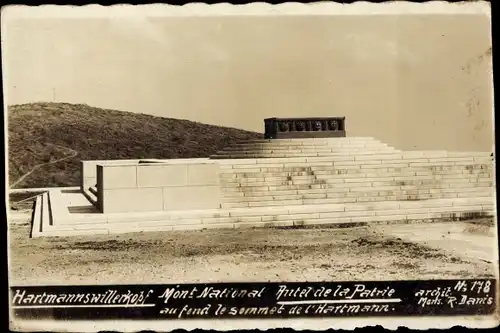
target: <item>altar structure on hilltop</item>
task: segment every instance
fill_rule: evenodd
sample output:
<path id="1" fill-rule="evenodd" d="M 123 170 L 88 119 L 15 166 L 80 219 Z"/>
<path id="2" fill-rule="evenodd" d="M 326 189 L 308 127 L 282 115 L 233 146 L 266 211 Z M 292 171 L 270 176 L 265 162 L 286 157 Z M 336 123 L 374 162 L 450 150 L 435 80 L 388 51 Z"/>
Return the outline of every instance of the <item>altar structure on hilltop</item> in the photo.
<path id="1" fill-rule="evenodd" d="M 40 195 L 36 201 L 33 219 L 32 237 L 131 232 L 220 228 L 273 227 L 331 224 L 370 223 L 393 221 L 463 219 L 494 215 L 495 210 L 494 165 L 491 152 L 401 151 L 370 137 L 347 137 L 345 117 L 307 118 L 269 118 L 264 120 L 265 130 L 263 139 L 235 143 L 207 158 L 162 160 L 158 159 L 82 161 L 80 187 L 74 190 L 54 189 Z"/>

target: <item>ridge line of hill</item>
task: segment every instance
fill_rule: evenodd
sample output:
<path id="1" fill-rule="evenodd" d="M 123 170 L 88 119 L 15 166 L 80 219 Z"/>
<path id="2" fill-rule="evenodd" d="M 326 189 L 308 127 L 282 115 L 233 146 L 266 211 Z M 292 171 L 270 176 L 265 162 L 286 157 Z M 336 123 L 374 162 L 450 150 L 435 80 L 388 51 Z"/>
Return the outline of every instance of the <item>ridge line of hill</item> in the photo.
<path id="1" fill-rule="evenodd" d="M 240 141 L 263 138 L 263 134 L 239 129 L 205 124 L 188 120 L 165 118 L 151 115 L 99 108 L 81 104 L 45 102 L 10 105 L 7 110 L 8 120 L 8 153 L 9 179 L 17 179 L 11 186 L 21 188 L 56 187 L 78 186 L 80 178 L 80 160 L 115 159 L 140 159 L 144 158 L 159 159 L 208 157 L 230 144 Z M 73 150 L 76 154 L 68 158 L 68 149 Z"/>

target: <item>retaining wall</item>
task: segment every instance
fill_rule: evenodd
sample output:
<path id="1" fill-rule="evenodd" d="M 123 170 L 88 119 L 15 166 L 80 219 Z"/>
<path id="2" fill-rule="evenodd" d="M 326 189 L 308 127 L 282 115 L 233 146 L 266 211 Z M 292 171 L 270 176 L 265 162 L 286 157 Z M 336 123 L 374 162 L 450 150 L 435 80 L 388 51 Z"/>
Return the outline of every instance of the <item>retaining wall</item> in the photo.
<path id="1" fill-rule="evenodd" d="M 206 159 L 188 159 L 184 160 L 171 160 L 148 164 L 129 163 L 97 164 L 97 204 L 102 213 L 116 213 L 156 211 L 216 209 L 220 208 L 219 163 Z"/>

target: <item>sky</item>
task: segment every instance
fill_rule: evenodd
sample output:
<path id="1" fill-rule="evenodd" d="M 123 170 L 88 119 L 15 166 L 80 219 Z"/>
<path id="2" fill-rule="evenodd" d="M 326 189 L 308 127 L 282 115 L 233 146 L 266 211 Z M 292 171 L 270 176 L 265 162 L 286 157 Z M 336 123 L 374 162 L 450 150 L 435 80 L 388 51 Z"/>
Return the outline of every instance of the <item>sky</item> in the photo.
<path id="1" fill-rule="evenodd" d="M 347 136 L 370 136 L 403 150 L 420 150 L 491 151 L 493 143 L 490 17 L 484 15 L 387 15 L 269 16 L 92 18 L 48 19 L 33 18 L 9 20 L 3 27 L 4 96 L 8 105 L 39 101 L 81 103 L 93 106 L 181 119 L 263 132 L 266 117 L 346 116 Z"/>

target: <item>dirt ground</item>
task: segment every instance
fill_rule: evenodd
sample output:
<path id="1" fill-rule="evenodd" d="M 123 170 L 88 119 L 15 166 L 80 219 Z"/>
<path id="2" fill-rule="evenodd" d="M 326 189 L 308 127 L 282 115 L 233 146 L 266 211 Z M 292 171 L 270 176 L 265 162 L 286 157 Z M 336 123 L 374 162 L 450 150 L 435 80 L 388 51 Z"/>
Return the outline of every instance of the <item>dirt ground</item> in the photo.
<path id="1" fill-rule="evenodd" d="M 437 279 L 494 277 L 496 273 L 496 233 L 492 221 L 458 222 L 363 226 L 347 228 L 271 229 L 232 229 L 142 233 L 73 237 L 29 238 L 30 222 L 26 219 L 9 222 L 9 246 L 10 284 L 17 285 L 101 284 L 228 282 L 326 281 Z"/>

